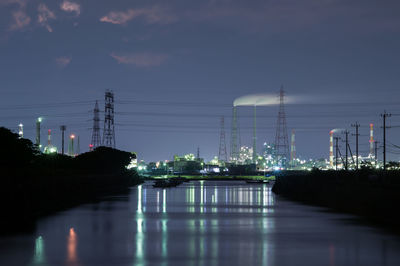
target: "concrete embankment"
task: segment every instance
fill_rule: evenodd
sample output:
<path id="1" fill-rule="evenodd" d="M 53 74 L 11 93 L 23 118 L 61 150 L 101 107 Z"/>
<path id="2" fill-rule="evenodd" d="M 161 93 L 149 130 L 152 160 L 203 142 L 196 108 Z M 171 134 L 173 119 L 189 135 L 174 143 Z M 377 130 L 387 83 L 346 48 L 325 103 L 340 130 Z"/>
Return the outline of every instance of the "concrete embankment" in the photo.
<path id="1" fill-rule="evenodd" d="M 400 232 L 398 228 L 399 222 L 397 213 L 400 205 L 400 171 L 394 171 L 386 172 L 380 171 L 362 170 L 364 171 L 314 171 L 310 173 L 287 173 L 277 177 L 276 181 L 273 188 L 273 192 L 292 200 L 300 201 L 304 203 L 309 204 L 327 207 L 336 211 L 354 214 L 367 218 L 368 221 L 389 227 Z"/>

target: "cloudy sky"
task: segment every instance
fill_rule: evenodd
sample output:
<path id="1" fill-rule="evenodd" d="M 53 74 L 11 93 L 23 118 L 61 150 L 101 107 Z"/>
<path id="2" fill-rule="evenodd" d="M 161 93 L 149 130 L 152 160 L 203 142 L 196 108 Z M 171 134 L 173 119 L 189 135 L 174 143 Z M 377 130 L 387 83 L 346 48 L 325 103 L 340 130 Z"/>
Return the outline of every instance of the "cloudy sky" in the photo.
<path id="1" fill-rule="evenodd" d="M 282 83 L 288 95 L 302 99 L 287 106 L 288 130 L 296 130 L 297 154 L 303 158 L 328 158 L 328 132 L 334 128 L 348 128 L 357 121 L 361 124 L 360 151 L 368 153 L 368 123 L 376 124 L 376 139 L 382 138 L 380 113 L 385 109 L 394 114 L 400 114 L 400 52 L 400 2 L 396 0 L 209 0 L 198 1 L 182 0 L 157 1 L 149 0 L 42 0 L 0 0 L 0 124 L 15 130 L 21 121 L 25 126 L 25 136 L 34 140 L 34 121 L 37 116 L 44 116 L 42 136 L 48 128 L 53 130 L 54 143 L 60 147 L 59 125 L 66 124 L 69 132 L 80 136 L 81 151 L 86 151 L 91 138 L 92 116 L 91 112 L 97 99 L 103 111 L 105 89 L 113 89 L 116 102 L 116 148 L 138 152 L 139 158 L 147 161 L 172 159 L 174 154 L 195 153 L 198 146 L 202 157 L 209 159 L 218 154 L 220 123 L 220 117 L 225 116 L 226 145 L 229 150 L 232 104 L 236 98 L 249 94 L 276 94 Z M 265 141 L 274 142 L 277 106 L 258 107 L 258 150 Z M 241 139 L 242 145 L 251 145 L 251 107 L 239 107 Z M 389 120 L 389 142 L 400 146 L 399 132 L 400 117 L 392 116 Z M 391 157 L 398 160 L 400 151 L 393 147 Z"/>

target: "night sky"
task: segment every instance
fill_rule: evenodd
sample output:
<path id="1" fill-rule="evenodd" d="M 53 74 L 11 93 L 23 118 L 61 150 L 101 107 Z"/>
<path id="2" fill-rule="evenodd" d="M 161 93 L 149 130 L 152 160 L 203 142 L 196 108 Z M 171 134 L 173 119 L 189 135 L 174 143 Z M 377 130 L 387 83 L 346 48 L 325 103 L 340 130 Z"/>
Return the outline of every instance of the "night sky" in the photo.
<path id="1" fill-rule="evenodd" d="M 96 99 L 104 111 L 104 91 L 111 88 L 115 94 L 116 148 L 138 152 L 138 158 L 147 161 L 173 159 L 174 154 L 196 153 L 198 145 L 202 156 L 207 160 L 218 154 L 220 123 L 220 117 L 225 116 L 226 145 L 229 152 L 232 104 L 237 97 L 258 93 L 277 94 L 282 83 L 288 96 L 302 97 L 299 101 L 286 106 L 288 132 L 296 130 L 297 154 L 302 158 L 329 158 L 329 131 L 334 128 L 348 128 L 357 121 L 361 124 L 360 150 L 365 156 L 369 150 L 368 123 L 376 124 L 375 138 L 381 141 L 382 133 L 380 115 L 384 109 L 395 115 L 388 119 L 388 139 L 391 144 L 399 145 L 400 107 L 400 0 L 253 0 L 249 1 L 219 0 L 200 1 L 178 0 L 158 1 L 86 0 L 74 1 L 0 0 L 0 125 L 15 130 L 21 121 L 25 126 L 25 137 L 34 140 L 35 118 L 43 115 L 42 144 L 46 144 L 46 129 L 53 129 L 54 145 L 61 146 L 59 126 L 65 123 L 68 133 L 80 135 L 81 151 L 87 151 L 91 137 L 92 113 Z M 277 106 L 258 108 L 258 151 L 263 142 L 274 142 Z M 242 145 L 252 145 L 252 107 L 240 107 L 239 114 Z M 400 158 L 400 150 L 391 145 L 389 159 L 396 160 Z"/>

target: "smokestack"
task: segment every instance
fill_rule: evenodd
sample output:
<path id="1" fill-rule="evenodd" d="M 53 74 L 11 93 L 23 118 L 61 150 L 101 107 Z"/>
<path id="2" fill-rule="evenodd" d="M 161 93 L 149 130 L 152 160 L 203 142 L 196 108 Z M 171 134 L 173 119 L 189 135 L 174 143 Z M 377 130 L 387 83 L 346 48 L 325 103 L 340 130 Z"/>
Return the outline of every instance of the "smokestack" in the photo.
<path id="1" fill-rule="evenodd" d="M 40 150 L 41 146 L 40 141 L 41 143 L 40 135 L 41 125 L 42 119 L 43 118 L 39 117 L 36 122 L 36 145 Z"/>
<path id="2" fill-rule="evenodd" d="M 294 167 L 295 165 L 296 154 L 295 141 L 295 132 L 296 131 L 292 130 L 291 135 L 291 156 L 290 160 L 291 162 L 291 166 Z"/>
<path id="3" fill-rule="evenodd" d="M 371 157 L 371 159 L 374 155 L 374 145 L 373 130 L 373 125 L 371 122 L 370 127 L 370 141 L 369 139 L 370 145 L 370 150 L 369 157 Z"/>
<path id="4" fill-rule="evenodd" d="M 66 126 L 65 125 L 61 125 L 60 128 L 60 129 L 62 133 L 62 152 L 60 153 L 64 154 L 64 138 L 65 140 L 64 136 L 64 133 L 66 129 Z"/>
<path id="5" fill-rule="evenodd" d="M 52 146 L 51 145 L 51 129 L 49 129 L 48 132 L 48 147 Z"/>
<path id="6" fill-rule="evenodd" d="M 70 156 L 74 156 L 75 155 L 74 152 L 74 142 L 75 136 L 76 135 L 72 134 L 70 135 L 69 150 L 68 152 Z"/>
<path id="7" fill-rule="evenodd" d="M 330 167 L 333 168 L 334 165 L 333 160 L 334 159 L 333 152 L 333 135 L 334 131 L 332 129 L 329 134 L 330 134 L 330 141 L 329 156 Z"/>

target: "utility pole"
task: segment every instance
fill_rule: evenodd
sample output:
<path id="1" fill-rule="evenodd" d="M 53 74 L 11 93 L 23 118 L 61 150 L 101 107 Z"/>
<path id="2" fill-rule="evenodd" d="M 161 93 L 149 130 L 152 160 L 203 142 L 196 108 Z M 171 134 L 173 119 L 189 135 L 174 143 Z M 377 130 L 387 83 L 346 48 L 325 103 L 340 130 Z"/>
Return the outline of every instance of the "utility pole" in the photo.
<path id="1" fill-rule="evenodd" d="M 336 150 L 336 155 L 335 159 L 336 171 L 338 170 L 338 142 L 340 138 L 338 137 L 334 137 L 336 144 L 335 146 Z"/>
<path id="2" fill-rule="evenodd" d="M 345 157 L 346 155 L 345 162 L 345 169 L 347 172 L 348 168 L 348 137 L 349 131 L 347 130 L 345 130 L 346 139 L 345 140 L 346 144 L 346 148 Z"/>
<path id="3" fill-rule="evenodd" d="M 64 135 L 66 128 L 66 126 L 65 125 L 61 125 L 60 128 L 60 129 L 62 133 L 62 154 L 64 154 Z"/>
<path id="4" fill-rule="evenodd" d="M 385 109 L 383 114 L 381 114 L 381 117 L 383 117 L 383 169 L 386 170 L 386 127 L 386 118 L 391 116 L 391 114 L 386 112 L 386 110 Z"/>
<path id="5" fill-rule="evenodd" d="M 356 137 L 356 170 L 358 170 L 359 166 L 359 156 L 358 145 L 359 147 L 358 142 L 359 132 L 358 130 L 360 126 L 360 123 L 359 125 L 357 121 L 356 123 L 351 125 L 351 126 L 356 128 L 356 133 L 351 135 L 355 135 Z"/>

